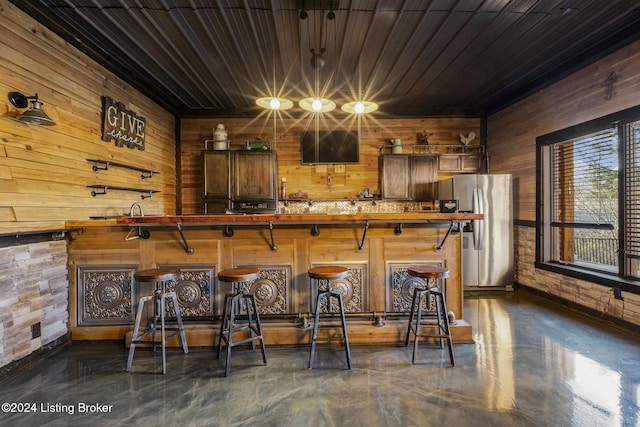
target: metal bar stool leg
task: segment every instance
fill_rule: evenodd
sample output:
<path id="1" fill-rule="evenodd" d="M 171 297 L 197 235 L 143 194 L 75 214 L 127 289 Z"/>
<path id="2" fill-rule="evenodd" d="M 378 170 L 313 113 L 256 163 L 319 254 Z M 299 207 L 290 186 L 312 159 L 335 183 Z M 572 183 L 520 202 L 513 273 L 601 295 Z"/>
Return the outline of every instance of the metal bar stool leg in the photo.
<path id="1" fill-rule="evenodd" d="M 420 334 L 420 328 L 422 316 L 422 300 L 426 291 L 427 293 L 427 297 L 429 297 L 428 290 L 427 291 L 418 288 L 414 290 L 414 299 L 417 299 L 417 311 L 416 320 L 414 331 L 414 346 L 412 359 L 412 363 L 416 363 L 415 362 L 417 355 L 419 338 Z"/>
<path id="2" fill-rule="evenodd" d="M 162 368 L 163 374 L 166 374 L 166 342 L 165 319 L 165 295 L 163 292 L 160 296 L 160 311 L 161 333 L 162 360 Z"/>
<path id="3" fill-rule="evenodd" d="M 142 309 L 145 302 L 150 300 L 154 297 L 147 296 L 140 298 L 138 305 L 138 311 L 136 315 L 136 319 L 132 336 L 129 352 L 126 369 L 127 372 L 131 370 L 136 344 L 138 339 L 140 339 L 139 334 L 140 325 L 142 320 L 143 309 Z"/>
<path id="4" fill-rule="evenodd" d="M 237 304 L 239 300 L 241 295 L 239 294 L 231 299 L 231 311 L 229 316 L 229 320 L 227 340 L 227 355 L 225 369 L 225 377 L 229 376 L 230 370 L 230 366 L 231 350 L 233 346 L 233 331 L 235 324 L 235 315 L 237 308 Z"/>
<path id="5" fill-rule="evenodd" d="M 330 295 L 337 296 L 339 307 L 341 318 L 342 327 L 345 345 L 345 349 L 346 353 L 348 368 L 351 369 L 351 356 L 349 343 L 347 329 L 346 324 L 346 320 L 342 297 L 341 293 L 337 292 Z"/>
<path id="6" fill-rule="evenodd" d="M 183 349 L 183 351 L 186 355 L 188 353 L 188 349 L 185 332 L 180 310 L 179 309 L 177 296 L 175 292 L 171 292 L 169 295 L 171 296 L 173 302 L 174 310 L 176 314 L 176 318 L 178 325 L 179 331 L 179 335 Z"/>
<path id="7" fill-rule="evenodd" d="M 251 304 L 253 307 L 254 313 L 256 313 L 256 328 L 257 328 L 256 332 L 259 337 L 261 345 L 261 350 L 263 358 L 263 362 L 267 365 L 266 349 L 260 319 L 258 314 L 258 310 L 256 298 L 252 294 L 251 299 Z"/>
<path id="8" fill-rule="evenodd" d="M 216 358 L 220 359 L 222 349 L 222 345 L 224 337 L 225 331 L 227 327 L 227 315 L 229 308 L 230 297 L 227 295 L 225 298 L 220 330 L 218 344 L 218 348 Z"/>
<path id="9" fill-rule="evenodd" d="M 444 330 L 443 328 L 441 308 L 442 306 L 441 300 L 442 296 L 438 291 L 437 293 L 433 293 L 435 301 L 435 307 L 437 323 L 437 327 L 438 335 L 440 335 L 439 341 L 439 345 L 442 350 L 444 347 L 444 343 L 443 334 Z M 446 313 L 445 316 L 446 318 Z"/>
<path id="10" fill-rule="evenodd" d="M 415 305 L 416 301 L 415 294 L 416 289 L 420 289 L 418 288 L 414 288 L 414 296 L 412 299 L 410 314 L 407 331 L 405 339 L 405 346 L 408 346 L 410 341 L 410 334 L 412 330 L 412 323 L 414 319 Z"/>
<path id="11" fill-rule="evenodd" d="M 313 365 L 316 347 L 316 343 L 318 332 L 318 328 L 320 317 L 320 306 L 321 298 L 328 294 L 323 292 L 318 292 L 316 300 L 315 315 L 312 336 L 311 350 L 309 364 L 309 369 L 312 369 Z"/>
<path id="12" fill-rule="evenodd" d="M 440 293 L 441 303 L 441 314 L 443 321 L 443 331 L 448 344 L 448 347 L 451 365 L 455 366 L 454 356 L 450 326 L 449 319 L 447 313 L 447 311 L 444 293 Z"/>
<path id="13" fill-rule="evenodd" d="M 255 350 L 254 330 L 253 317 L 251 313 L 250 304 L 252 297 L 248 294 L 243 294 L 243 297 L 241 301 L 243 301 L 246 308 L 248 321 L 248 329 L 250 340 L 252 350 Z"/>

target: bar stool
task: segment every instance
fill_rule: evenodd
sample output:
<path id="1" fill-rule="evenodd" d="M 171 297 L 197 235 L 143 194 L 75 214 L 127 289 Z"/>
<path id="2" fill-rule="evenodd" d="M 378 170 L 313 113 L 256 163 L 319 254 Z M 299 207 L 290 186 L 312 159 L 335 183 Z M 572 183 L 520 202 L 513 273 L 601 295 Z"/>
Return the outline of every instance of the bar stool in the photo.
<path id="1" fill-rule="evenodd" d="M 231 348 L 249 342 L 251 343 L 252 350 L 255 350 L 255 341 L 259 340 L 261 344 L 261 349 L 263 361 L 266 366 L 267 362 L 266 351 L 255 295 L 250 293 L 246 290 L 242 290 L 242 284 L 259 278 L 260 271 L 256 268 L 235 268 L 222 271 L 218 273 L 218 280 L 225 282 L 231 282 L 235 292 L 226 293 L 218 342 L 217 359 L 219 359 L 221 353 L 223 340 L 227 346 L 227 355 L 225 371 L 225 377 L 229 375 L 230 369 Z M 236 315 L 240 313 L 242 301 L 245 301 L 247 310 L 248 324 L 244 325 L 240 325 L 236 323 Z M 250 337 L 236 341 L 233 340 L 233 334 L 240 331 L 248 331 Z M 255 316 L 255 325 L 252 317 Z"/>
<path id="2" fill-rule="evenodd" d="M 162 373 L 166 375 L 166 343 L 177 336 L 180 338 L 184 353 L 189 353 L 177 297 L 175 292 L 166 292 L 165 288 L 166 282 L 180 277 L 180 270 L 171 268 L 156 268 L 136 272 L 133 277 L 140 282 L 155 282 L 155 290 L 153 295 L 141 297 L 138 304 L 138 310 L 131 341 L 126 370 L 131 370 L 136 344 L 152 345 L 154 354 L 158 343 L 162 348 Z M 166 299 L 172 300 L 178 326 L 166 327 Z M 144 308 L 146 302 L 153 302 L 153 316 L 143 332 L 139 334 Z M 158 342 L 155 336 L 158 326 L 159 321 L 161 338 Z M 151 334 L 151 341 L 142 339 Z M 166 332 L 174 332 L 167 337 Z"/>
<path id="3" fill-rule="evenodd" d="M 310 358 L 309 363 L 309 369 L 312 369 L 314 360 L 320 317 L 320 303 L 322 298 L 327 298 L 328 312 L 332 313 L 331 299 L 335 297 L 338 301 L 345 347 L 348 368 L 351 369 L 351 359 L 349 343 L 346 325 L 345 313 L 342 298 L 342 294 L 338 291 L 331 289 L 331 281 L 344 278 L 348 276 L 348 268 L 337 266 L 320 266 L 311 268 L 308 271 L 309 278 L 318 280 L 318 290 L 315 308 L 315 319 L 313 329 Z M 321 287 L 321 282 L 326 282 L 326 288 Z"/>
<path id="4" fill-rule="evenodd" d="M 411 310 L 405 342 L 405 346 L 409 345 L 411 331 L 414 335 L 414 347 L 413 351 L 412 364 L 415 364 L 417 353 L 419 337 L 437 338 L 440 342 L 440 348 L 443 348 L 443 340 L 447 340 L 448 347 L 451 365 L 454 366 L 454 358 L 450 328 L 444 293 L 440 291 L 435 281 L 449 277 L 449 269 L 436 266 L 424 265 L 408 268 L 407 273 L 411 276 L 425 279 L 427 283 L 425 288 L 419 287 L 415 287 L 412 301 Z M 436 324 L 421 325 L 423 315 L 422 310 L 422 300 L 426 295 L 426 304 L 428 312 L 432 310 L 432 301 L 435 302 L 435 313 L 425 313 L 424 316 L 436 317 Z M 426 333 L 420 331 L 421 326 L 434 328 L 434 331 Z M 415 326 L 412 323 L 415 315 Z"/>

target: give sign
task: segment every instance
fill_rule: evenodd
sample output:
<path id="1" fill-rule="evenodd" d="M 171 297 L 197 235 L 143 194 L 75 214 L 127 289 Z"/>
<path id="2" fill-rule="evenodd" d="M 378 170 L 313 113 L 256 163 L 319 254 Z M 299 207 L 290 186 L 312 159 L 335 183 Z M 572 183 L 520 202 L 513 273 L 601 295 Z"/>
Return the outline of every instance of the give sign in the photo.
<path id="1" fill-rule="evenodd" d="M 123 103 L 115 101 L 109 97 L 103 97 L 103 103 L 104 107 L 103 112 L 104 116 L 103 121 L 103 127 L 102 140 L 108 142 L 115 140 L 117 147 L 125 146 L 132 149 L 136 148 L 143 151 L 145 148 L 145 138 L 146 122 L 145 118 L 137 116 L 136 113 L 126 109 Z"/>

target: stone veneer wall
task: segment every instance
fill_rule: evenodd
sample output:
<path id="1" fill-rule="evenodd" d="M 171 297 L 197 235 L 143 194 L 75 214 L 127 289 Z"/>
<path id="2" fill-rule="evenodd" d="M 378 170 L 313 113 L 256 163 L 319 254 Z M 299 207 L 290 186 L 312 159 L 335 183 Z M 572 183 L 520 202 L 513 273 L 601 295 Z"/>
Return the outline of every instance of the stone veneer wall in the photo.
<path id="1" fill-rule="evenodd" d="M 0 327 L 0 367 L 21 359 L 62 337 L 68 333 L 68 288 L 69 290 L 67 240 L 59 240 L 0 248 Z"/>
<path id="2" fill-rule="evenodd" d="M 597 313 L 602 318 L 614 319 L 635 325 L 640 325 L 640 295 L 622 291 L 623 300 L 614 299 L 613 288 L 608 287 L 535 268 L 535 242 L 536 232 L 535 227 L 515 225 L 514 230 L 515 262 L 515 283 L 540 291 L 584 308 L 588 311 Z"/>

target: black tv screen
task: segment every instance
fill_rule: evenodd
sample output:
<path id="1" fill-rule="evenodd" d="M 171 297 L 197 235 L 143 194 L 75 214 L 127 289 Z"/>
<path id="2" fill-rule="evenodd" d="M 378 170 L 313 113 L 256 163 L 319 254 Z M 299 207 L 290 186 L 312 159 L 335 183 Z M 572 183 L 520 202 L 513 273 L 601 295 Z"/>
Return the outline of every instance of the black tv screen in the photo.
<path id="1" fill-rule="evenodd" d="M 302 164 L 321 164 L 344 163 L 359 163 L 359 143 L 357 131 L 349 131 L 336 130 L 332 131 L 319 131 L 317 141 L 315 131 L 305 131 L 301 132 L 301 144 Z"/>

